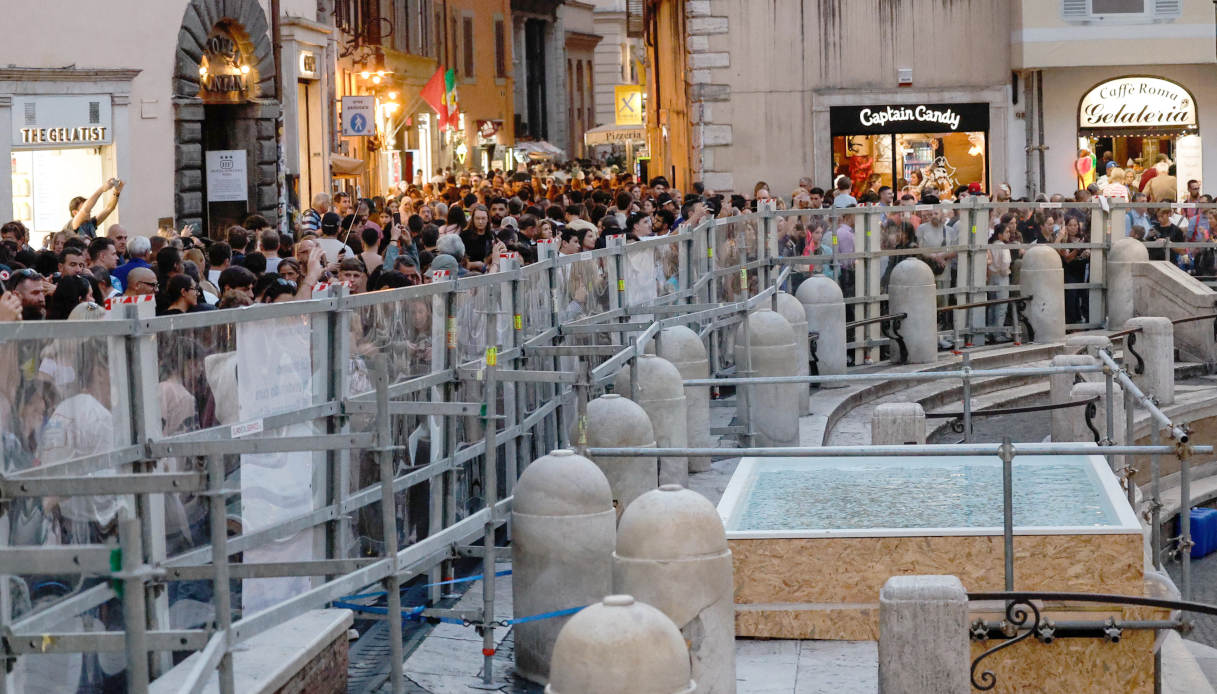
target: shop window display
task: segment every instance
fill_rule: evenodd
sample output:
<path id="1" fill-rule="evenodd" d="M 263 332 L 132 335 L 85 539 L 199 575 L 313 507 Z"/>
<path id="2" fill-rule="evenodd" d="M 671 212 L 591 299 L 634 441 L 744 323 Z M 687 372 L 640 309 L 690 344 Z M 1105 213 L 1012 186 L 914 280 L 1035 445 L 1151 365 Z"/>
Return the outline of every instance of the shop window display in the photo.
<path id="1" fill-rule="evenodd" d="M 852 194 L 857 197 L 868 190 L 876 190 L 881 186 L 890 186 L 900 193 L 906 192 L 919 196 L 927 183 L 932 183 L 943 197 L 950 197 L 950 192 L 961 185 L 978 184 L 982 190 L 987 189 L 986 141 L 984 132 L 953 133 L 850 135 L 833 137 L 835 174 L 848 176 L 852 184 Z"/>

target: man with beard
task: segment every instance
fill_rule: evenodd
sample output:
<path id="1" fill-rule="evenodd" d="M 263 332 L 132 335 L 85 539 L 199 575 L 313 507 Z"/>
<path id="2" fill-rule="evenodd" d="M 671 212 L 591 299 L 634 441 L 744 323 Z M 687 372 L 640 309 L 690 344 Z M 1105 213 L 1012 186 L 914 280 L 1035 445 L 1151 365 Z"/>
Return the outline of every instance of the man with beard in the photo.
<path id="1" fill-rule="evenodd" d="M 505 218 L 509 215 L 508 202 L 505 198 L 497 197 L 490 202 L 489 208 L 491 225 L 492 229 L 500 229 Z"/>
<path id="2" fill-rule="evenodd" d="M 10 275 L 8 289 L 21 300 L 21 311 L 23 320 L 41 320 L 45 318 L 46 312 L 46 296 L 48 292 L 48 284 L 38 272 L 28 268 L 15 271 Z"/>

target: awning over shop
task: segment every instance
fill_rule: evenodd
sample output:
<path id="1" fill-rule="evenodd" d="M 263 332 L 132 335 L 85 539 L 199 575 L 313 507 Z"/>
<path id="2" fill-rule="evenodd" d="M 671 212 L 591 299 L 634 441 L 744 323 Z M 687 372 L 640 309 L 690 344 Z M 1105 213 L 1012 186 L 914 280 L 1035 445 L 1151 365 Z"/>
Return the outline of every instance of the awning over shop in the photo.
<path id="1" fill-rule="evenodd" d="M 331 171 L 332 175 L 342 177 L 356 177 L 362 174 L 366 166 L 366 161 L 336 153 L 331 153 Z"/>
<path id="2" fill-rule="evenodd" d="M 619 125 L 607 124 L 585 131 L 584 138 L 585 145 L 592 146 L 610 144 L 640 144 L 645 142 L 645 133 L 642 125 Z"/>
<path id="3" fill-rule="evenodd" d="M 521 142 L 517 141 L 514 146 L 514 149 L 527 153 L 530 157 L 538 159 L 548 159 L 552 158 L 563 159 L 566 157 L 565 151 L 545 141 L 529 141 Z"/>

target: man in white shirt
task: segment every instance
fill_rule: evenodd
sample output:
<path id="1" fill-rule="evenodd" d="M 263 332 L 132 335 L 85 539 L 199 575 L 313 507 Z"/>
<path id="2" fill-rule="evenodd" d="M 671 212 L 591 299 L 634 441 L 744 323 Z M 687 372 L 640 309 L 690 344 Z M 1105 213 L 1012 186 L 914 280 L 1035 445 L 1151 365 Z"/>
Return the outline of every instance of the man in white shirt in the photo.
<path id="1" fill-rule="evenodd" d="M 315 240 L 325 255 L 327 263 L 338 263 L 340 252 L 344 257 L 354 257 L 353 251 L 339 237 L 341 219 L 338 214 L 331 212 L 323 216 L 321 227 L 322 237 Z"/>
<path id="2" fill-rule="evenodd" d="M 929 264 L 935 276 L 935 285 L 938 290 L 949 289 L 951 285 L 951 270 L 957 254 L 953 251 L 940 250 L 957 244 L 959 236 L 957 229 L 946 224 L 943 213 L 936 209 L 926 213 L 921 224 L 915 231 L 918 245 L 923 251 L 923 256 Z M 947 304 L 947 296 L 940 293 L 937 297 L 937 305 L 941 308 Z M 940 340 L 940 346 L 944 345 Z"/>

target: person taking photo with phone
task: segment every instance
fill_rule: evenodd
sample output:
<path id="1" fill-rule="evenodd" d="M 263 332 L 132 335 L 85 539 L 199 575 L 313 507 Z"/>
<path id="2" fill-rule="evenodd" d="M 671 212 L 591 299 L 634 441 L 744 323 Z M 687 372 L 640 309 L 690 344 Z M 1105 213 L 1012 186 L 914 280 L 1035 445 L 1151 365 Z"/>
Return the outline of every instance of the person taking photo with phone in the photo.
<path id="1" fill-rule="evenodd" d="M 125 183 L 118 178 L 110 178 L 88 198 L 77 196 L 70 201 L 69 206 L 71 218 L 63 230 L 76 233 L 87 239 L 94 239 L 100 226 L 115 210 Z M 111 196 L 105 207 L 96 215 L 92 215 L 92 210 L 102 196 L 106 191 L 113 191 Z"/>

